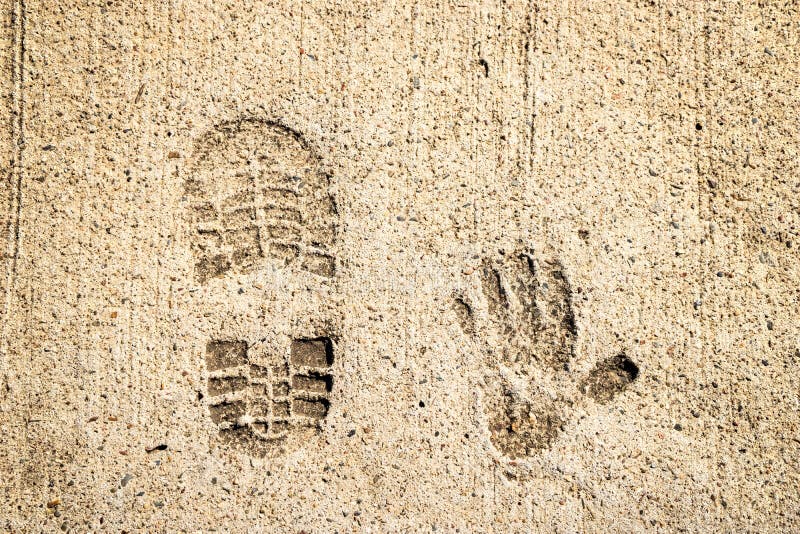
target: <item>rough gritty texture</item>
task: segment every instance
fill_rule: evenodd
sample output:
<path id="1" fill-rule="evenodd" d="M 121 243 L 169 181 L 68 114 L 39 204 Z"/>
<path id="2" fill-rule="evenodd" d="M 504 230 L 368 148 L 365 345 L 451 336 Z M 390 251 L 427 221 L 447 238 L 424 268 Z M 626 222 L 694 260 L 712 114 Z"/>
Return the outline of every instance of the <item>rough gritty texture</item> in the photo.
<path id="1" fill-rule="evenodd" d="M 1 0 L 0 152 L 3 254 L 0 360 L 0 529 L 16 531 L 424 531 L 790 531 L 799 529 L 800 195 L 800 12 L 792 2 L 266 2 Z M 325 340 L 325 359 L 309 347 L 291 350 L 302 340 Z"/>

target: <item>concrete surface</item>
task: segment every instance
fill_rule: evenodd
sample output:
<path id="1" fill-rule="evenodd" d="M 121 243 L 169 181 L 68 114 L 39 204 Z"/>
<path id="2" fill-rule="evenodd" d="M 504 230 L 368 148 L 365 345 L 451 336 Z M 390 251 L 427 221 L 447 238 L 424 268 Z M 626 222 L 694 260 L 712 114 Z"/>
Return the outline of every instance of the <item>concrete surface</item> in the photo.
<path id="1" fill-rule="evenodd" d="M 800 221 L 800 14 L 794 2 L 650 1 L 342 2 L 2 0 L 0 142 L 3 256 L 0 360 L 0 529 L 5 531 L 218 532 L 787 532 L 800 529 L 800 372 L 798 225 Z"/>

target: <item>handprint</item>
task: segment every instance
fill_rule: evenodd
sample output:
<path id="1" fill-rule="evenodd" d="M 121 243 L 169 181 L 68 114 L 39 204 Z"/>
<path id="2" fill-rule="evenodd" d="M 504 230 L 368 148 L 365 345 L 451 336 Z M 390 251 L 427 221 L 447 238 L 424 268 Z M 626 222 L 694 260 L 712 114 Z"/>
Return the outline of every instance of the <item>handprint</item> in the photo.
<path id="1" fill-rule="evenodd" d="M 570 415 L 571 406 L 588 398 L 600 403 L 608 403 L 638 377 L 639 368 L 623 353 L 599 361 L 585 377 L 575 377 L 571 369 L 578 332 L 572 302 L 572 291 L 562 264 L 554 258 L 539 259 L 530 251 L 522 251 L 483 262 L 474 279 L 475 286 L 456 295 L 454 299 L 454 310 L 464 333 L 473 338 L 492 360 L 496 370 L 487 380 L 486 411 L 492 442 L 499 451 L 512 458 L 528 456 L 548 447 L 555 441 Z"/>

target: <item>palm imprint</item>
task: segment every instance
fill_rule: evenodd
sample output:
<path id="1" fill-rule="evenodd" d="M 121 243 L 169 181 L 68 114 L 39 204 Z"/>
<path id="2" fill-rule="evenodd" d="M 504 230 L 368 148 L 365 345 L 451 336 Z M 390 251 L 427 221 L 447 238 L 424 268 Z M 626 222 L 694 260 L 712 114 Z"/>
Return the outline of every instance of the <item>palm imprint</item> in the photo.
<path id="1" fill-rule="evenodd" d="M 485 259 L 473 280 L 475 286 L 455 295 L 454 310 L 464 333 L 474 339 L 493 361 L 498 371 L 487 378 L 486 411 L 492 443 L 503 454 L 512 458 L 526 457 L 549 447 L 562 431 L 573 406 L 587 398 L 599 403 L 608 403 L 638 377 L 639 369 L 623 352 L 598 362 L 588 374 L 578 379 L 571 370 L 578 332 L 573 307 L 573 293 L 562 264 L 556 259 L 538 259 L 529 251 L 522 251 L 492 259 Z"/>

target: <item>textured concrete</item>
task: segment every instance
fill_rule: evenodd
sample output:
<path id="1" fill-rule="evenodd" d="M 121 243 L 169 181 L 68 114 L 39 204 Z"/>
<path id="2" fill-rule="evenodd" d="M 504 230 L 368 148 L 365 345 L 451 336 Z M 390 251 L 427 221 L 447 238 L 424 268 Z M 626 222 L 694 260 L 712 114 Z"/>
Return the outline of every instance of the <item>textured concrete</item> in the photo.
<path id="1" fill-rule="evenodd" d="M 341 2 L 0 0 L 0 154 L 3 252 L 0 365 L 0 529 L 9 531 L 246 532 L 627 532 L 636 531 L 783 532 L 799 530 L 800 224 L 800 14 L 794 2 Z"/>

